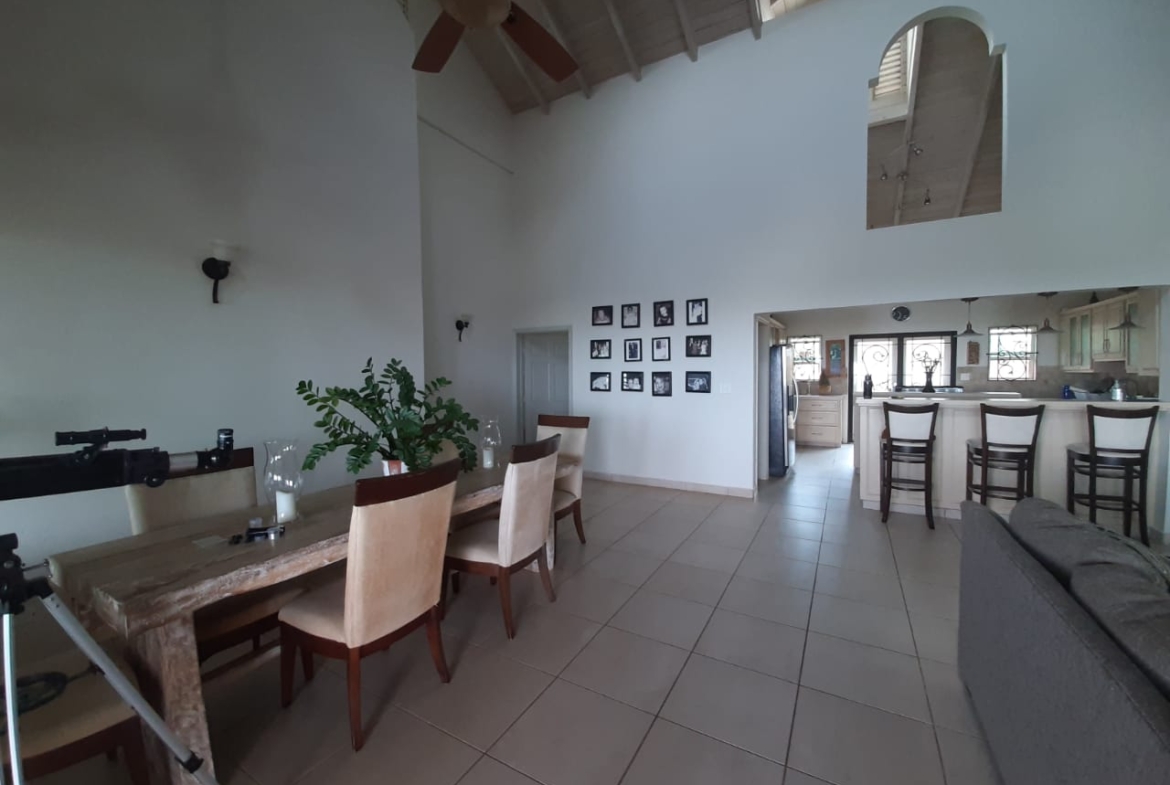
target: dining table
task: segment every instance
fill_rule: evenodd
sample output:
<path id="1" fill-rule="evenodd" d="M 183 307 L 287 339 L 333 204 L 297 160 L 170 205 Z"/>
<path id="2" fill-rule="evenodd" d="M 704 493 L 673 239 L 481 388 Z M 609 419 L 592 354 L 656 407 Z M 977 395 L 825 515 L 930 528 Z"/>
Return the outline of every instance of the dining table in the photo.
<path id="1" fill-rule="evenodd" d="M 195 612 L 214 603 L 318 571 L 346 559 L 355 487 L 349 485 L 304 495 L 298 502 L 298 518 L 286 524 L 283 537 L 233 543 L 233 535 L 243 534 L 252 518 L 272 519 L 272 507 L 262 506 L 183 522 L 164 528 L 50 556 L 50 576 L 58 595 L 90 630 L 108 635 L 107 627 L 115 632 L 137 674 L 141 690 L 172 729 L 214 772 L 194 626 Z M 462 473 L 458 478 L 452 512 L 453 528 L 458 520 L 501 501 L 507 465 Z M 197 781 L 148 733 L 146 741 L 153 782 L 188 785 Z M 558 459 L 556 478 L 568 476 L 579 462 L 564 456 Z M 550 516 L 549 548 L 556 547 Z"/>

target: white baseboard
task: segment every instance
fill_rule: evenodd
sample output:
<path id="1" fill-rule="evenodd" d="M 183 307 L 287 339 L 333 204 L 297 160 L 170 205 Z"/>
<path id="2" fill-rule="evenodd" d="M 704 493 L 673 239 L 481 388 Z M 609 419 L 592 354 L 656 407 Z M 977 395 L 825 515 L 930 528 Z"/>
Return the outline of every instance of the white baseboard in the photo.
<path id="1" fill-rule="evenodd" d="M 675 490 L 728 496 L 740 498 L 754 498 L 755 494 L 754 488 L 739 488 L 696 483 L 679 482 L 656 478 L 651 478 L 591 471 L 585 471 L 584 476 L 589 479 L 670 489 Z"/>

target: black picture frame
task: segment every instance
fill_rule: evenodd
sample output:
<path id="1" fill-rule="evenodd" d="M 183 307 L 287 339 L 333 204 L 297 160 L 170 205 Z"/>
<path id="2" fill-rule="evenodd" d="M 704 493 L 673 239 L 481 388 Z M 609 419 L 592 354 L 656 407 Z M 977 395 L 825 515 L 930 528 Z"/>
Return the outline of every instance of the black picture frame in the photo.
<path id="1" fill-rule="evenodd" d="M 590 390 L 593 392 L 611 392 L 611 372 L 591 372 L 590 377 Z M 604 383 L 599 387 L 599 382 Z"/>
<path id="2" fill-rule="evenodd" d="M 672 371 L 664 372 L 652 372 L 651 391 L 653 397 L 672 397 L 673 377 Z"/>
<path id="3" fill-rule="evenodd" d="M 708 301 L 707 297 L 706 298 L 692 299 L 686 301 L 686 325 L 690 326 L 705 325 L 709 324 Z"/>
<path id="4" fill-rule="evenodd" d="M 594 306 L 592 309 L 592 326 L 614 326 L 613 316 L 614 306 L 609 305 L 607 306 Z"/>
<path id="5" fill-rule="evenodd" d="M 654 327 L 663 327 L 674 326 L 674 300 L 658 301 L 653 302 L 652 311 L 652 323 Z"/>
<path id="6" fill-rule="evenodd" d="M 707 394 L 711 393 L 711 372 L 703 371 L 687 371 L 685 379 L 685 388 L 687 393 L 694 393 Z"/>
<path id="7" fill-rule="evenodd" d="M 622 391 L 633 392 L 644 392 L 644 372 L 621 372 L 621 387 Z"/>
<path id="8" fill-rule="evenodd" d="M 685 339 L 685 356 L 689 358 L 693 357 L 698 358 L 710 358 L 712 355 L 712 348 L 711 335 L 688 335 Z"/>
<path id="9" fill-rule="evenodd" d="M 634 339 L 625 339 L 624 344 L 623 358 L 625 362 L 642 362 L 643 358 L 642 345 L 642 338 L 636 338 Z"/>
<path id="10" fill-rule="evenodd" d="M 621 305 L 621 327 L 625 329 L 640 328 L 640 303 L 630 303 Z"/>
<path id="11" fill-rule="evenodd" d="M 590 341 L 590 358 L 596 360 L 605 360 L 612 359 L 612 341 L 609 339 L 594 339 Z"/>
<path id="12" fill-rule="evenodd" d="M 671 361 L 671 337 L 656 337 L 650 339 L 651 343 L 652 355 L 651 360 L 655 362 Z"/>

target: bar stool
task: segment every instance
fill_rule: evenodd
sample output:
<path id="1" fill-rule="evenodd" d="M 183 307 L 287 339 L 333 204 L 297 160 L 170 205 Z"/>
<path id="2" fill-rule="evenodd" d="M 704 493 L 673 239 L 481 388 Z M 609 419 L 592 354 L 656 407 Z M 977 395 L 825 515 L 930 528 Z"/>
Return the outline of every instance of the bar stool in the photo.
<path id="1" fill-rule="evenodd" d="M 939 403 L 909 406 L 883 402 L 883 411 L 886 427 L 882 434 L 881 449 L 881 505 L 882 521 L 887 522 L 893 490 L 923 492 L 925 496 L 925 511 L 929 528 L 935 529 L 932 500 L 934 433 Z M 920 465 L 924 466 L 924 479 L 894 476 L 894 467 L 896 463 Z"/>
<path id="2" fill-rule="evenodd" d="M 1072 444 L 1067 449 L 1067 510 L 1075 514 L 1075 505 L 1089 506 L 1089 521 L 1095 523 L 1098 509 L 1122 512 L 1124 535 L 1131 536 L 1132 514 L 1137 513 L 1142 544 L 1148 545 L 1146 492 L 1151 440 L 1159 409 L 1155 407 L 1136 409 L 1109 408 L 1089 405 L 1087 411 L 1089 430 L 1089 444 Z M 1098 494 L 1098 479 L 1122 480 L 1122 494 Z M 1088 476 L 1088 492 L 1076 492 L 1076 475 Z"/>
<path id="3" fill-rule="evenodd" d="M 980 503 L 987 505 L 988 497 L 1016 501 L 1034 495 L 1035 456 L 1039 428 L 1045 407 L 1041 405 L 1033 407 L 1002 407 L 980 404 L 982 438 L 967 440 L 966 461 L 966 500 L 971 501 L 975 492 L 980 495 Z M 1015 471 L 1016 481 L 1014 486 L 990 484 L 989 470 Z M 978 466 L 981 470 L 979 483 L 974 481 L 974 469 Z"/>

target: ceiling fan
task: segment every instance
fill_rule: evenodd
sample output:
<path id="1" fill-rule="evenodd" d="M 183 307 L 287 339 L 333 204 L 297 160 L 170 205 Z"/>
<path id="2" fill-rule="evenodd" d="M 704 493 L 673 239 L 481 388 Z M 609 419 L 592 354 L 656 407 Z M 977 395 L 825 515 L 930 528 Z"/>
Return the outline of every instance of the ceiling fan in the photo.
<path id="1" fill-rule="evenodd" d="M 466 28 L 479 29 L 501 28 L 529 58 L 556 82 L 562 81 L 577 70 L 577 64 L 560 43 L 538 22 L 516 3 L 509 0 L 438 0 L 443 11 L 424 39 L 413 63 L 414 70 L 435 73 L 441 71 L 450 57 Z"/>

